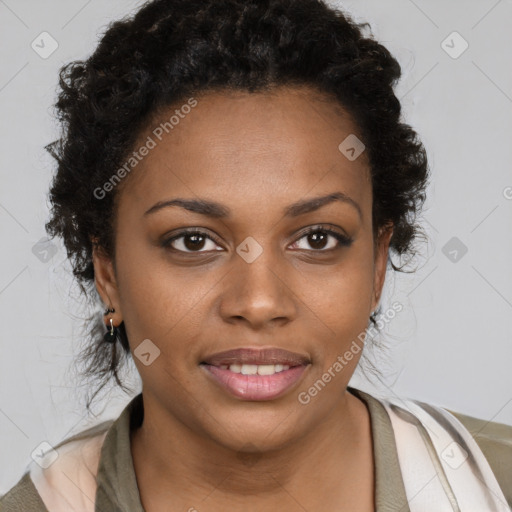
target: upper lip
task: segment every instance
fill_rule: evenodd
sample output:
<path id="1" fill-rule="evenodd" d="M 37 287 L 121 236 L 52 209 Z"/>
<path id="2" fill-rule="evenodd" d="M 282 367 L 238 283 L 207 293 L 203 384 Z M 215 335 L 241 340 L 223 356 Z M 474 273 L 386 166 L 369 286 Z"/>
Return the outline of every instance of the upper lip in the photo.
<path id="1" fill-rule="evenodd" d="M 309 357 L 301 354 L 292 352 L 279 348 L 272 347 L 259 349 L 249 348 L 241 348 L 229 350 L 217 353 L 207 357 L 201 362 L 214 366 L 237 364 L 280 364 L 292 366 L 297 366 L 310 363 Z"/>

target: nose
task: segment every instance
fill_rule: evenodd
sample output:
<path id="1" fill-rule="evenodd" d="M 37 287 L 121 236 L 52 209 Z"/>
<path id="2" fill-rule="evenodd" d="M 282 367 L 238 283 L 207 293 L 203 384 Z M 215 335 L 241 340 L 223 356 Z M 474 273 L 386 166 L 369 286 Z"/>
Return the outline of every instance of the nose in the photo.
<path id="1" fill-rule="evenodd" d="M 238 254 L 234 257 L 233 268 L 226 278 L 226 284 L 223 290 L 220 305 L 220 313 L 225 321 L 230 323 L 246 321 L 255 331 L 261 329 L 270 324 L 274 324 L 278 322 L 284 324 L 290 322 L 297 315 L 297 293 L 294 289 L 294 274 L 298 271 L 285 262 L 278 262 L 270 250 L 263 250 L 252 262 L 250 258 L 244 259 L 244 253 Z"/>

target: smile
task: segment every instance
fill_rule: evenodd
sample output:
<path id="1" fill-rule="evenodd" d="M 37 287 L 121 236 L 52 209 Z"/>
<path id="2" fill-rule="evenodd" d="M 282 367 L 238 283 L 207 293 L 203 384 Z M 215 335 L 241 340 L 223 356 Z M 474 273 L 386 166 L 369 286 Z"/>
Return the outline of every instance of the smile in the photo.
<path id="1" fill-rule="evenodd" d="M 291 367 L 289 365 L 277 364 L 264 364 L 260 365 L 242 364 L 233 364 L 229 365 L 221 365 L 220 368 L 224 370 L 228 369 L 234 373 L 240 373 L 244 375 L 272 375 L 289 369 Z"/>
<path id="2" fill-rule="evenodd" d="M 220 367 L 203 364 L 202 366 L 213 379 L 223 389 L 235 396 L 247 400 L 259 401 L 275 399 L 281 396 L 291 389 L 299 380 L 302 376 L 308 365 L 302 365 L 291 367 L 283 365 L 231 365 L 229 368 L 225 366 Z M 233 371 L 232 367 L 241 371 Z"/>
<path id="3" fill-rule="evenodd" d="M 309 359 L 302 355 L 276 348 L 266 349 L 253 349 L 243 348 L 215 354 L 199 364 L 206 372 L 207 377 L 219 387 L 233 396 L 246 400 L 257 401 L 271 400 L 282 396 L 292 389 L 302 377 L 305 371 L 310 365 Z"/>

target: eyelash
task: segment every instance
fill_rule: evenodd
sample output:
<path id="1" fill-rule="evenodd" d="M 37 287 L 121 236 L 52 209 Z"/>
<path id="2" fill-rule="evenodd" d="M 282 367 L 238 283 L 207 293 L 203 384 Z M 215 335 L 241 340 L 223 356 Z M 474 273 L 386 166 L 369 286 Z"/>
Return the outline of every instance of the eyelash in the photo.
<path id="1" fill-rule="evenodd" d="M 303 231 L 297 240 L 298 241 L 312 233 L 324 233 L 333 236 L 339 243 L 338 247 L 329 249 L 311 249 L 305 251 L 312 252 L 326 252 L 328 253 L 337 249 L 350 246 L 354 240 L 338 232 L 322 226 L 311 226 Z M 199 235 L 207 238 L 220 245 L 218 241 L 207 233 L 196 228 L 189 228 L 183 230 L 176 235 L 162 242 L 162 247 L 167 248 L 179 253 L 189 254 L 210 252 L 208 251 L 180 251 L 182 250 L 172 248 L 171 245 L 174 241 L 189 235 Z"/>

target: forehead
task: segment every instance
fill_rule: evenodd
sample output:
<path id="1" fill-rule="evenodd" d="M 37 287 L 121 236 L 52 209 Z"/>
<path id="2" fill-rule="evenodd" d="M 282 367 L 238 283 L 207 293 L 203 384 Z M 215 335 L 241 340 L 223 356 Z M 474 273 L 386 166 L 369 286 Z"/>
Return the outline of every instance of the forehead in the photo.
<path id="1" fill-rule="evenodd" d="M 182 109 L 176 105 L 160 111 L 139 137 L 139 145 L 150 139 L 155 143 L 130 176 L 122 193 L 131 203 L 149 207 L 155 202 L 174 197 L 205 197 L 235 205 L 249 205 L 253 212 L 256 205 L 292 203 L 299 197 L 341 191 L 352 197 L 364 207 L 369 204 L 371 193 L 368 161 L 365 152 L 351 162 L 338 147 L 349 136 L 361 137 L 359 129 L 350 116 L 335 99 L 306 88 L 283 88 L 271 92 L 214 92 L 193 96 L 197 103 L 193 108 Z"/>

